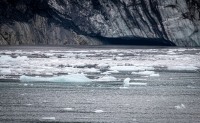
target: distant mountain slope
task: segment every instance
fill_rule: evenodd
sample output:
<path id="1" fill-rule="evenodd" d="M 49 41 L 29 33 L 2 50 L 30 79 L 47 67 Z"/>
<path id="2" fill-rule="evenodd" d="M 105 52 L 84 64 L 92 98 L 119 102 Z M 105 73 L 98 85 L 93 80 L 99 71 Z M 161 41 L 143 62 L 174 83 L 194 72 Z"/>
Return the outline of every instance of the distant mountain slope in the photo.
<path id="1" fill-rule="evenodd" d="M 135 44 L 144 39 L 150 39 L 152 43 L 158 39 L 160 44 L 183 46 L 200 46 L 200 0 L 0 0 L 0 45 L 41 44 L 50 44 L 55 45 L 74 44 L 83 45 L 85 44 L 94 45 L 113 42 L 114 39 L 122 44 L 128 38 L 130 42 L 136 42 Z M 118 44 L 115 41 L 114 44 Z"/>

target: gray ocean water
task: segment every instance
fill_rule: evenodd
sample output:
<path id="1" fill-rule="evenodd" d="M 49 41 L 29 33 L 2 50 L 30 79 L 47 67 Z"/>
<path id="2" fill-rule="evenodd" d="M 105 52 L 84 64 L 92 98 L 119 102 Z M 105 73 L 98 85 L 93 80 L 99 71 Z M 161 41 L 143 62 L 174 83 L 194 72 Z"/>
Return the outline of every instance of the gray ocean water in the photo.
<path id="1" fill-rule="evenodd" d="M 115 46 L 69 46 L 65 47 L 43 46 L 12 46 L 8 47 L 0 47 L 0 123 L 49 123 L 84 122 L 98 122 L 141 123 L 163 123 L 167 122 L 196 123 L 200 122 L 200 48 L 155 47 Z M 130 84 L 125 87 L 124 80 L 130 77 Z"/>

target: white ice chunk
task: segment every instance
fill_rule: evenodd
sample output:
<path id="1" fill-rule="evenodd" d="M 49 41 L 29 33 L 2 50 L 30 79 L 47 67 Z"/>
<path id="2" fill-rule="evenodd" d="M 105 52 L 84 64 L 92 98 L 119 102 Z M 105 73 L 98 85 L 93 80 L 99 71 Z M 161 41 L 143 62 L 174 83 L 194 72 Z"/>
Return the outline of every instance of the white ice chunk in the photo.
<path id="1" fill-rule="evenodd" d="M 111 71 L 107 71 L 110 73 L 119 73 L 119 71 L 115 70 Z"/>
<path id="2" fill-rule="evenodd" d="M 132 82 L 130 83 L 129 84 L 129 85 L 142 86 L 146 86 L 148 84 L 146 83 L 142 83 L 136 82 Z"/>
<path id="3" fill-rule="evenodd" d="M 24 104 L 27 106 L 32 106 L 34 104 Z"/>
<path id="4" fill-rule="evenodd" d="M 17 60 L 21 60 L 22 61 L 30 59 L 26 57 L 28 56 L 19 56 L 15 59 Z"/>
<path id="5" fill-rule="evenodd" d="M 110 70 L 124 71 L 141 71 L 150 70 L 154 70 L 154 68 L 150 66 L 113 66 L 115 67 L 111 67 Z"/>
<path id="6" fill-rule="evenodd" d="M 123 84 L 124 82 L 124 87 L 129 87 L 130 85 L 141 86 L 146 86 L 148 84 L 146 83 L 140 83 L 136 82 L 138 83 L 134 82 L 130 83 L 131 78 L 130 80 L 130 78 L 126 78 L 125 80 L 124 78 Z"/>
<path id="7" fill-rule="evenodd" d="M 140 71 L 138 72 L 132 72 L 132 74 L 145 75 L 151 75 L 155 73 L 154 71 Z"/>
<path id="8" fill-rule="evenodd" d="M 96 81 L 117 81 L 117 78 L 116 78 L 112 76 L 104 75 L 106 76 L 104 76 L 100 78 L 95 80 Z"/>
<path id="9" fill-rule="evenodd" d="M 148 79 L 136 78 L 138 79 L 133 79 L 136 81 L 146 81 Z"/>
<path id="10" fill-rule="evenodd" d="M 98 113 L 103 113 L 105 111 L 101 110 L 96 110 L 93 112 Z"/>
<path id="11" fill-rule="evenodd" d="M 125 87 L 129 87 L 130 81 L 131 79 L 130 78 L 126 78 L 126 80 L 125 78 L 123 82 L 124 86 Z"/>
<path id="12" fill-rule="evenodd" d="M 54 117 L 42 117 L 42 120 L 56 120 L 56 118 Z"/>
<path id="13" fill-rule="evenodd" d="M 20 81 L 23 82 L 81 82 L 79 83 L 84 82 L 91 82 L 91 79 L 87 78 L 85 75 L 81 74 L 72 74 L 70 75 L 61 76 L 51 77 L 34 77 L 26 76 L 24 75 L 20 76 Z"/>
<path id="14" fill-rule="evenodd" d="M 176 53 L 173 51 L 168 51 L 167 54 L 171 55 L 175 55 Z"/>
<path id="15" fill-rule="evenodd" d="M 19 56 L 16 58 L 12 58 L 11 56 L 7 55 L 2 55 L 0 58 L 0 62 L 16 62 L 28 60 L 27 56 Z"/>
<path id="16" fill-rule="evenodd" d="M 113 71 L 107 71 L 100 74 L 102 74 L 109 75 L 107 74 L 112 74 L 119 73 L 119 71 L 115 70 Z"/>
<path id="17" fill-rule="evenodd" d="M 177 70 L 181 71 L 181 70 L 194 71 L 198 69 L 198 67 L 192 66 L 168 66 L 168 70 Z"/>
<path id="18" fill-rule="evenodd" d="M 161 76 L 157 73 L 158 74 L 152 74 L 149 76 L 153 77 L 157 77 Z"/>
<path id="19" fill-rule="evenodd" d="M 186 108 L 184 104 L 179 105 L 175 106 L 176 109 L 185 109 Z"/>
<path id="20" fill-rule="evenodd" d="M 83 70 L 84 72 L 89 73 L 97 73 L 101 72 L 97 69 L 93 68 L 87 68 Z"/>
<path id="21" fill-rule="evenodd" d="M 14 59 L 10 56 L 8 55 L 2 55 L 0 58 L 0 62 L 11 61 Z"/>
<path id="22" fill-rule="evenodd" d="M 64 111 L 73 111 L 73 108 L 63 108 Z"/>
<path id="23" fill-rule="evenodd" d="M 108 66 L 110 65 L 102 63 L 96 66 L 101 69 L 106 68 L 110 67 Z"/>
<path id="24" fill-rule="evenodd" d="M 12 73 L 10 69 L 8 68 L 6 69 L 1 69 L 0 72 L 2 75 L 10 75 Z"/>

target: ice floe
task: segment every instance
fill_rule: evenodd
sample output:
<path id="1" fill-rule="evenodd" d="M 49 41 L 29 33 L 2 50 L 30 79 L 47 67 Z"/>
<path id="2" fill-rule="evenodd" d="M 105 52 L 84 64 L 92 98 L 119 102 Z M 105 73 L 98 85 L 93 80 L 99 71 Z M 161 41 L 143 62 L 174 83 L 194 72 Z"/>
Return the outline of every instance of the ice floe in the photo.
<path id="1" fill-rule="evenodd" d="M 154 70 L 154 67 L 150 66 L 114 66 L 109 69 L 111 70 L 124 71 L 143 71 L 148 70 L 146 71 L 150 70 Z"/>
<path id="2" fill-rule="evenodd" d="M 158 74 L 151 74 L 150 77 L 157 77 L 161 76 L 157 73 Z"/>
<path id="3" fill-rule="evenodd" d="M 11 68 L 4 68 L 0 70 L 0 73 L 3 75 L 10 75 L 12 73 L 10 69 Z"/>
<path id="4" fill-rule="evenodd" d="M 56 118 L 54 117 L 42 117 L 42 120 L 56 120 Z"/>
<path id="5" fill-rule="evenodd" d="M 101 110 L 95 110 L 94 113 L 103 113 L 105 111 Z"/>
<path id="6" fill-rule="evenodd" d="M 80 74 L 72 74 L 70 75 L 50 77 L 43 77 L 35 76 L 37 77 L 26 76 L 24 75 L 20 76 L 20 81 L 23 82 L 81 82 L 79 83 L 86 82 L 91 82 L 93 81 L 85 76 L 86 75 Z"/>
<path id="7" fill-rule="evenodd" d="M 15 58 L 14 58 L 9 55 L 3 55 L 1 56 L 0 57 L 0 64 L 3 63 L 15 62 L 18 63 L 16 62 L 21 62 L 29 60 L 30 59 L 26 56 L 18 56 Z"/>
<path id="8" fill-rule="evenodd" d="M 137 86 L 146 86 L 148 84 L 146 83 L 132 82 L 130 83 L 131 78 L 130 80 L 130 78 L 126 78 L 125 80 L 124 78 L 123 85 L 125 87 L 129 87 L 130 85 Z"/>
<path id="9" fill-rule="evenodd" d="M 132 74 L 145 75 L 151 75 L 156 73 L 153 71 L 140 71 L 138 72 L 132 72 Z"/>
<path id="10" fill-rule="evenodd" d="M 198 69 L 199 68 L 195 66 L 191 66 L 190 65 L 186 66 L 168 66 L 168 68 L 166 69 L 171 70 L 176 70 L 180 71 L 184 70 L 189 71 L 194 71 Z"/>
<path id="11" fill-rule="evenodd" d="M 100 77 L 101 78 L 94 80 L 97 81 L 117 81 L 117 78 L 116 78 L 112 76 L 104 75 L 106 76 Z"/>
<path id="12" fill-rule="evenodd" d="M 99 73 L 101 72 L 97 69 L 93 68 L 87 68 L 83 69 L 83 72 L 86 73 Z"/>
<path id="13" fill-rule="evenodd" d="M 68 111 L 72 111 L 74 109 L 72 108 L 63 108 L 63 110 Z"/>

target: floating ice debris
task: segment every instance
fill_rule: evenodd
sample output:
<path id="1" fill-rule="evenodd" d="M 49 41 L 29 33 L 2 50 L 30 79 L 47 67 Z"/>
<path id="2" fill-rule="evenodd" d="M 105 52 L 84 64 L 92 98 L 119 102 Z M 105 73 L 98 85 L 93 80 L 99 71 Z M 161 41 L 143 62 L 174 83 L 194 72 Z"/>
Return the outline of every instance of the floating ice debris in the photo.
<path id="1" fill-rule="evenodd" d="M 176 53 L 173 51 L 168 51 L 167 54 L 171 55 L 175 55 Z"/>
<path id="2" fill-rule="evenodd" d="M 10 75 L 12 73 L 10 69 L 8 68 L 6 69 L 2 69 L 0 70 L 0 74 L 5 75 Z"/>
<path id="3" fill-rule="evenodd" d="M 189 85 L 188 85 L 187 88 L 192 88 L 193 89 L 197 87 Z"/>
<path id="4" fill-rule="evenodd" d="M 8 55 L 2 55 L 0 58 L 0 62 L 11 61 L 14 59 L 10 56 Z"/>
<path id="5" fill-rule="evenodd" d="M 98 113 L 103 113 L 105 111 L 101 110 L 96 110 L 93 112 Z"/>
<path id="6" fill-rule="evenodd" d="M 180 70 L 181 72 L 181 70 L 194 71 L 198 69 L 198 67 L 192 66 L 168 66 L 168 70 Z"/>
<path id="7" fill-rule="evenodd" d="M 63 111 L 72 111 L 74 109 L 72 108 L 63 108 Z"/>
<path id="8" fill-rule="evenodd" d="M 154 68 L 150 66 L 144 66 L 146 67 L 140 66 L 114 66 L 109 69 L 111 70 L 124 71 L 141 71 L 150 70 L 154 70 Z"/>
<path id="9" fill-rule="evenodd" d="M 131 78 L 130 80 L 130 78 L 126 78 L 125 80 L 124 78 L 123 84 L 124 82 L 124 87 L 129 87 L 130 85 L 141 86 L 146 86 L 148 84 L 146 83 L 140 83 L 136 82 L 138 83 L 134 82 L 130 83 Z"/>
<path id="10" fill-rule="evenodd" d="M 129 84 L 131 83 L 129 83 L 131 79 L 130 78 L 126 78 L 126 80 L 125 78 L 123 82 L 124 86 L 125 87 L 129 87 Z"/>
<path id="11" fill-rule="evenodd" d="M 175 106 L 176 109 L 185 109 L 186 108 L 184 104 L 179 105 Z"/>
<path id="12" fill-rule="evenodd" d="M 108 66 L 110 65 L 102 63 L 96 66 L 101 69 L 106 68 L 110 67 Z"/>
<path id="13" fill-rule="evenodd" d="M 25 83 L 24 86 L 28 86 L 29 85 Z"/>
<path id="14" fill-rule="evenodd" d="M 51 77 L 37 77 L 39 76 L 35 77 L 26 76 L 24 75 L 20 76 L 20 81 L 23 82 L 81 82 L 79 83 L 84 82 L 91 82 L 91 79 L 87 78 L 85 75 L 81 74 L 72 74 L 70 75 L 61 76 Z"/>
<path id="15" fill-rule="evenodd" d="M 4 62 L 2 63 L 7 62 L 13 62 L 17 61 L 15 62 L 22 61 L 28 60 L 27 56 L 19 56 L 15 58 L 10 57 L 12 56 L 6 55 L 2 55 L 0 58 L 0 62 Z"/>
<path id="16" fill-rule="evenodd" d="M 115 70 L 111 71 L 107 71 L 110 73 L 119 73 L 119 71 Z"/>
<path id="17" fill-rule="evenodd" d="M 84 72 L 89 73 L 97 73 L 101 72 L 97 69 L 93 68 L 87 68 L 83 70 Z"/>
<path id="18" fill-rule="evenodd" d="M 107 71 L 100 74 L 107 75 L 111 74 L 111 73 Z"/>
<path id="19" fill-rule="evenodd" d="M 149 76 L 154 77 L 159 77 L 161 75 L 157 74 L 152 74 Z"/>
<path id="20" fill-rule="evenodd" d="M 116 70 L 112 71 L 107 71 L 100 74 L 104 74 L 107 75 L 110 74 L 115 74 L 120 72 Z"/>
<path id="21" fill-rule="evenodd" d="M 138 78 L 140 79 L 133 79 L 136 81 L 146 81 L 148 79 L 142 79 Z"/>
<path id="22" fill-rule="evenodd" d="M 153 71 L 140 71 L 138 72 L 132 72 L 132 74 L 145 75 L 151 75 L 156 73 Z"/>
<path id="23" fill-rule="evenodd" d="M 121 89 L 130 89 L 127 87 L 118 87 Z"/>
<path id="24" fill-rule="evenodd" d="M 142 86 L 146 86 L 147 84 L 148 83 L 143 83 L 135 82 L 131 82 L 133 83 L 129 83 L 129 85 Z"/>
<path id="25" fill-rule="evenodd" d="M 54 117 L 42 117 L 42 120 L 56 120 L 56 118 Z"/>
<path id="26" fill-rule="evenodd" d="M 112 76 L 111 76 L 106 75 L 98 79 L 95 80 L 97 81 L 117 81 L 117 78 L 116 78 Z"/>

